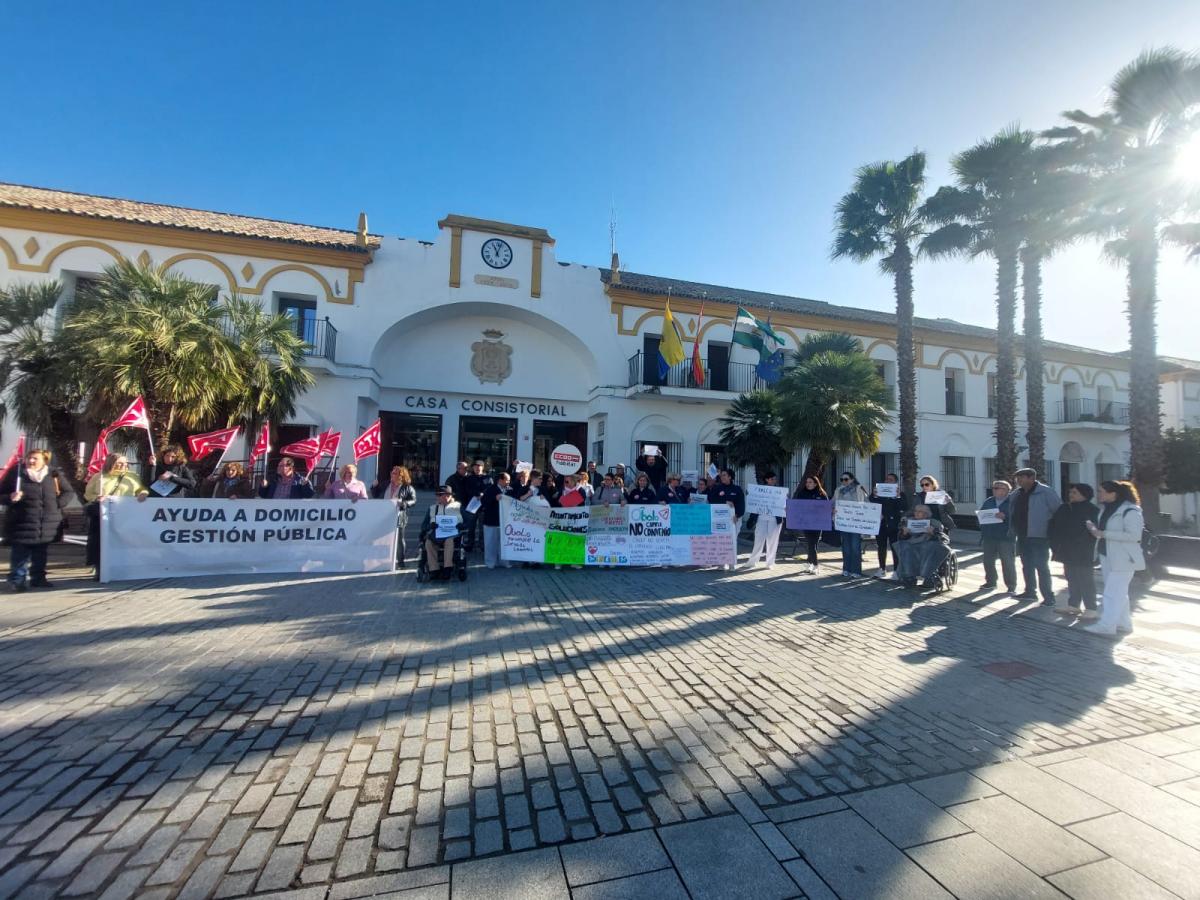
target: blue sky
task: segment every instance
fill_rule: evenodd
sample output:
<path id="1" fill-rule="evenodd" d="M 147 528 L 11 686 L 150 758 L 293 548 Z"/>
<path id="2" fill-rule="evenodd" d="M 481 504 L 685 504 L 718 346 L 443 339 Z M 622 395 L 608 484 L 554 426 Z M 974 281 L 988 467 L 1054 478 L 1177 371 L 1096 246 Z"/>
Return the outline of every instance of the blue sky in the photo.
<path id="1" fill-rule="evenodd" d="M 0 70 L 7 106 L 0 152 L 0 180 L 350 228 L 364 208 L 376 233 L 431 239 L 448 211 L 548 228 L 561 260 L 607 265 L 610 206 L 616 205 L 621 259 L 631 270 L 883 309 L 892 307 L 891 285 L 872 267 L 828 260 L 833 208 L 860 163 L 926 150 L 933 188 L 948 180 L 949 156 L 1014 121 L 1041 129 L 1066 108 L 1098 109 L 1112 74 L 1144 48 L 1166 44 L 1200 50 L 1200 19 L 1194 2 L 1150 0 L 1011 0 L 1002 4 L 948 2 L 411 4 L 397 3 L 16 4 L 7 10 Z M 1098 246 L 1086 243 L 1051 261 L 1045 276 L 1047 337 L 1113 351 L 1126 346 L 1123 272 L 1100 259 Z M 992 324 L 994 266 L 979 262 L 920 263 L 916 275 L 917 314 Z M 1200 268 L 1168 250 L 1159 276 L 1161 352 L 1200 358 L 1189 310 L 1200 293 Z"/>

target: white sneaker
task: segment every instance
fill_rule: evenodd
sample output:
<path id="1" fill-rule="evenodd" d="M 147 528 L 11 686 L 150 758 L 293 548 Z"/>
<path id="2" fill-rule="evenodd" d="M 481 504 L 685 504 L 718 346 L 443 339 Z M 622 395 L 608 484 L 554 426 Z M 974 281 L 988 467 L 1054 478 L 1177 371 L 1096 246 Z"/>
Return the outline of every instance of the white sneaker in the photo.
<path id="1" fill-rule="evenodd" d="M 1094 634 L 1111 637 L 1116 635 L 1116 630 L 1111 630 L 1098 624 L 1082 626 L 1082 630 Z"/>
<path id="2" fill-rule="evenodd" d="M 886 580 L 893 581 L 899 581 L 900 578 L 897 572 L 893 571 L 887 578 Z"/>
<path id="3" fill-rule="evenodd" d="M 877 571 L 875 577 L 878 579 L 887 579 L 887 571 L 886 567 L 880 567 Z"/>

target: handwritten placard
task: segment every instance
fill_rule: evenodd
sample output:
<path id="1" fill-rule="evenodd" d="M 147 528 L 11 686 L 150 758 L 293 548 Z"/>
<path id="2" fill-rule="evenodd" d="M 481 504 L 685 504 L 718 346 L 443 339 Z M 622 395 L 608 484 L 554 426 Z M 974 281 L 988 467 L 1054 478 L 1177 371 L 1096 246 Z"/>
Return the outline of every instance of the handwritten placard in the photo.
<path id="1" fill-rule="evenodd" d="M 875 496 L 883 498 L 897 498 L 899 495 L 899 485 L 892 483 L 876 483 L 874 487 Z"/>
<path id="2" fill-rule="evenodd" d="M 950 502 L 950 498 L 946 491 L 940 490 L 926 492 L 924 503 L 927 505 L 944 505 Z"/>
<path id="3" fill-rule="evenodd" d="M 547 531 L 545 538 L 545 562 L 550 564 L 565 565 L 581 565 L 585 562 L 586 535 L 557 531 Z"/>
<path id="4" fill-rule="evenodd" d="M 975 512 L 980 525 L 993 525 L 1004 524 L 1004 520 L 1002 519 L 1000 510 L 992 508 L 980 509 Z"/>
<path id="5" fill-rule="evenodd" d="M 778 516 L 786 516 L 787 489 L 783 487 L 767 485 L 755 484 L 747 487 L 746 494 L 746 513 L 751 514 Z"/>
<path id="6" fill-rule="evenodd" d="M 839 501 L 835 504 L 834 513 L 834 527 L 840 532 L 865 535 L 874 535 L 878 534 L 881 519 L 882 505 L 868 502 L 846 501 Z"/>
<path id="7" fill-rule="evenodd" d="M 833 501 L 817 499 L 789 499 L 786 506 L 786 525 L 790 530 L 817 531 L 827 532 L 832 530 L 832 517 Z"/>
<path id="8" fill-rule="evenodd" d="M 929 532 L 931 528 L 932 520 L 928 519 L 908 519 L 905 527 L 910 534 L 924 534 Z"/>

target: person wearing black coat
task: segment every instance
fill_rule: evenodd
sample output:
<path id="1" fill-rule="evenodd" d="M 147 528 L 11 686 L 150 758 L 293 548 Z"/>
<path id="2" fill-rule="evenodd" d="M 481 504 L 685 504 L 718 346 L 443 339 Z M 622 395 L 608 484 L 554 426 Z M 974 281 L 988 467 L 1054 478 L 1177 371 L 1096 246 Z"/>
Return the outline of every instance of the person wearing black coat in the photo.
<path id="1" fill-rule="evenodd" d="M 828 496 L 822 485 L 819 477 L 815 475 L 807 475 L 793 494 L 793 499 L 802 500 L 829 500 Z M 818 570 L 818 546 L 822 532 L 815 530 L 804 530 L 804 535 L 807 547 L 807 559 L 806 568 L 802 569 L 802 574 L 816 574 Z"/>
<path id="2" fill-rule="evenodd" d="M 650 482 L 646 473 L 642 472 L 638 475 L 634 488 L 628 492 L 627 502 L 632 505 L 647 505 L 652 504 L 656 505 L 660 503 L 659 493 Z"/>
<path id="3" fill-rule="evenodd" d="M 658 494 L 660 502 L 670 505 L 675 504 L 684 504 L 689 502 L 690 494 L 687 488 L 682 485 L 680 477 L 673 473 L 668 476 L 666 483 L 659 489 Z"/>
<path id="4" fill-rule="evenodd" d="M 160 498 L 169 497 L 177 499 L 195 496 L 197 483 L 195 476 L 187 466 L 187 459 L 179 446 L 171 446 L 164 451 L 162 460 L 155 469 L 153 483 L 156 487 L 150 490 L 149 498 Z M 162 488 L 171 488 L 163 494 Z"/>
<path id="5" fill-rule="evenodd" d="M 667 462 L 660 453 L 652 456 L 643 454 L 635 460 L 635 466 L 637 470 L 646 474 L 652 487 L 657 491 L 665 483 L 668 472 Z"/>
<path id="6" fill-rule="evenodd" d="M 309 499 L 313 497 L 314 491 L 312 484 L 307 477 L 299 474 L 295 468 L 294 460 L 289 457 L 282 457 L 278 463 L 276 476 L 270 479 L 262 479 L 259 490 L 259 497 L 263 499 Z"/>
<path id="7" fill-rule="evenodd" d="M 49 468 L 50 452 L 35 448 L 27 454 L 25 461 L 14 466 L 0 483 L 0 504 L 7 507 L 5 535 L 11 546 L 11 559 L 9 581 L 15 591 L 24 591 L 27 587 L 26 578 L 33 587 L 51 587 L 46 577 L 47 552 L 49 544 L 56 540 L 64 519 L 63 511 L 74 496 L 73 488 L 60 470 Z"/>
<path id="8" fill-rule="evenodd" d="M 869 500 L 882 506 L 879 532 L 877 536 L 877 548 L 879 567 L 877 577 L 885 578 L 887 574 L 887 567 L 888 546 L 892 547 L 893 569 L 898 568 L 899 562 L 897 553 L 894 545 L 897 540 L 901 521 L 907 509 L 907 496 L 899 489 L 896 497 L 877 496 L 873 488 Z M 895 473 L 888 473 L 885 477 L 885 483 L 898 485 L 899 479 Z"/>
<path id="9" fill-rule="evenodd" d="M 928 505 L 934 517 L 942 523 L 949 533 L 955 526 L 953 518 L 955 510 L 952 496 L 947 491 L 947 502 L 943 504 L 929 504 L 926 500 L 927 492 L 940 490 L 937 479 L 929 475 L 921 477 L 919 485 L 921 489 L 915 493 L 912 508 L 921 505 Z"/>
<path id="10" fill-rule="evenodd" d="M 1056 602 L 1055 611 L 1061 614 L 1080 614 L 1081 602 L 1084 608 L 1083 619 L 1098 619 L 1094 571 L 1096 548 L 1096 539 L 1090 534 L 1087 523 L 1097 523 L 1100 511 L 1092 501 L 1094 489 L 1088 484 L 1071 484 L 1068 494 L 1068 502 L 1059 506 L 1052 515 L 1048 528 L 1048 540 L 1054 559 L 1062 563 L 1068 586 L 1068 603 Z"/>
<path id="11" fill-rule="evenodd" d="M 707 495 L 709 505 L 726 504 L 732 507 L 735 523 L 735 533 L 740 534 L 742 524 L 745 511 L 745 494 L 742 488 L 733 482 L 734 474 L 732 469 L 726 468 L 719 473 L 719 482 L 710 488 Z M 733 563 L 726 565 L 722 568 L 729 569 L 737 567 L 737 545 L 735 536 L 735 550 Z"/>

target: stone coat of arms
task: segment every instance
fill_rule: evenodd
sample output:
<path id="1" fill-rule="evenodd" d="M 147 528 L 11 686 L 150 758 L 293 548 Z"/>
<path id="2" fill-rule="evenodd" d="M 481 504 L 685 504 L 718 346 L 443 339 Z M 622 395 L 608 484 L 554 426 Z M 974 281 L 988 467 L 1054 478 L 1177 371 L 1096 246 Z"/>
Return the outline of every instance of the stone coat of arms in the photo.
<path id="1" fill-rule="evenodd" d="M 473 343 L 471 348 L 473 352 L 470 365 L 472 374 L 478 378 L 481 384 L 490 383 L 500 384 L 511 375 L 511 360 L 512 348 L 501 341 L 503 333 L 493 328 L 483 331 L 484 340 Z"/>

